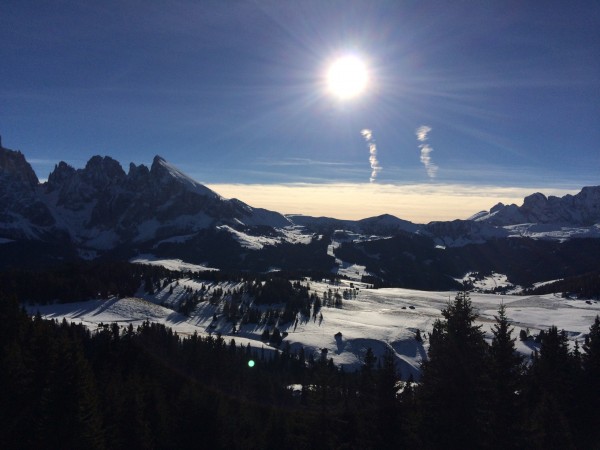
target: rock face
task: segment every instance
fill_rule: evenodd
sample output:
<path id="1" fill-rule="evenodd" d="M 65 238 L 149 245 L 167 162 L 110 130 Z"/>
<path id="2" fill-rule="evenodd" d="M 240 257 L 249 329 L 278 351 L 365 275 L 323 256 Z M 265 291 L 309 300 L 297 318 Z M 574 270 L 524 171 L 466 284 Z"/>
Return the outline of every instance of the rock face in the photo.
<path id="1" fill-rule="evenodd" d="M 478 221 L 486 222 L 492 225 L 499 226 L 515 225 L 527 223 L 546 224 L 558 224 L 568 226 L 591 226 L 600 222 L 600 185 L 591 187 L 584 187 L 577 195 L 565 195 L 564 197 L 546 196 L 540 193 L 536 193 L 526 197 L 522 206 L 497 204 L 489 212 L 479 213 L 471 219 Z"/>
<path id="2" fill-rule="evenodd" d="M 39 180 L 21 152 L 11 150 L 0 147 L 0 237 L 10 240 L 29 239 L 43 239 L 51 234 L 62 235 L 56 227 L 56 221 L 52 213 L 39 194 Z"/>
<path id="3" fill-rule="evenodd" d="M 91 249 L 106 250 L 125 243 L 146 241 L 193 233 L 222 224 L 238 227 L 249 226 L 285 227 L 291 223 L 280 214 L 251 207 L 237 200 L 226 200 L 211 190 L 190 178 L 158 156 L 154 158 L 151 168 L 131 163 L 127 174 L 117 161 L 109 157 L 93 156 L 83 169 L 76 169 L 63 162 L 57 164 L 45 183 L 40 185 L 35 173 L 20 152 L 0 148 L 0 238 L 12 240 L 21 239 L 34 239 L 51 240 L 68 237 L 76 244 Z"/>
<path id="4" fill-rule="evenodd" d="M 0 147 L 0 178 L 10 180 L 16 183 L 34 188 L 38 185 L 39 181 L 33 170 L 20 151 L 14 151 Z"/>

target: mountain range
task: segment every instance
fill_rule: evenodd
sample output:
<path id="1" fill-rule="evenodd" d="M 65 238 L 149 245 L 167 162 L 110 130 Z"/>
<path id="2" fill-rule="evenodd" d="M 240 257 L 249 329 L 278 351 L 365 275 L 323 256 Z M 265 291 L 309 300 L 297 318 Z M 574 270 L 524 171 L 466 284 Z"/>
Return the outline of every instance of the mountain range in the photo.
<path id="1" fill-rule="evenodd" d="M 584 187 L 579 194 L 556 197 L 535 193 L 525 198 L 522 206 L 498 204 L 465 220 L 416 224 L 387 214 L 355 221 L 297 215 L 286 215 L 250 206 L 236 199 L 226 199 L 189 177 L 157 155 L 150 166 L 131 164 L 127 173 L 116 160 L 106 156 L 93 156 L 82 169 L 76 169 L 63 162 L 57 164 L 45 183 L 41 184 L 23 153 L 0 147 L 0 267 L 52 264 L 57 262 L 107 258 L 128 259 L 141 255 L 175 258 L 224 270 L 289 270 L 335 272 L 344 275 L 359 274 L 375 282 L 419 289 L 455 288 L 469 272 L 506 274 L 512 283 L 525 285 L 589 272 L 600 269 L 600 186 Z"/>

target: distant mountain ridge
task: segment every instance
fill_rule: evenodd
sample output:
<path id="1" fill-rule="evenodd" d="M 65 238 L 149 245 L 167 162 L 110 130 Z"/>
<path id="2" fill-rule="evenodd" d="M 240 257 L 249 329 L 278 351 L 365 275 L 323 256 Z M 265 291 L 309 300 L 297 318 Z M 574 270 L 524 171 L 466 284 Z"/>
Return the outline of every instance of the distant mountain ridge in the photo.
<path id="1" fill-rule="evenodd" d="M 525 197 L 523 206 L 498 204 L 493 207 L 489 211 L 485 211 L 472 216 L 471 220 L 485 222 L 497 226 L 513 225 L 527 223 L 550 224 L 561 224 L 573 226 L 591 226 L 600 222 L 600 186 L 589 186 L 583 188 L 577 195 L 568 194 L 562 197 L 551 196 L 547 197 L 539 192 Z"/>
<path id="2" fill-rule="evenodd" d="M 530 238 L 541 243 L 527 243 L 525 252 L 560 252 L 563 248 L 540 244 L 545 240 L 563 242 L 576 238 L 600 238 L 600 186 L 584 187 L 580 193 L 559 198 L 536 193 L 526 197 L 522 206 L 499 204 L 468 219 L 417 224 L 387 214 L 355 221 L 297 215 L 288 215 L 250 206 L 236 199 L 226 199 L 188 176 L 159 156 L 155 157 L 150 168 L 132 163 L 126 173 L 117 161 L 107 156 L 93 156 L 82 169 L 75 169 L 63 161 L 57 164 L 45 183 L 41 183 L 22 153 L 0 147 L 0 250 L 0 267 L 40 260 L 47 262 L 105 257 L 128 259 L 140 254 L 152 254 L 220 268 L 238 270 L 318 270 L 326 272 L 354 264 L 362 266 L 355 273 L 365 271 L 383 279 L 423 288 L 429 280 L 436 280 L 436 288 L 453 286 L 462 271 L 479 270 L 478 265 L 489 270 L 506 265 L 489 264 L 490 248 L 501 249 L 509 257 L 528 258 L 511 243 L 494 244 L 515 237 Z M 594 259 L 581 258 L 581 270 L 588 267 Z M 568 250 L 568 260 L 574 265 L 573 250 Z M 549 271 L 536 271 L 534 277 L 540 277 Z M 439 253 L 447 248 L 455 248 L 454 252 Z M 586 245 L 576 245 L 569 248 L 583 249 Z M 488 255 L 481 260 L 477 253 Z M 577 275 L 579 268 L 570 271 Z"/>
<path id="3" fill-rule="evenodd" d="M 285 216 L 296 225 L 300 225 L 317 232 L 333 232 L 337 230 L 345 230 L 364 234 L 383 235 L 390 235 L 401 231 L 408 232 L 417 232 L 421 226 L 388 214 L 357 220 L 345 220 L 326 217 L 315 217 L 293 214 L 289 214 Z"/>

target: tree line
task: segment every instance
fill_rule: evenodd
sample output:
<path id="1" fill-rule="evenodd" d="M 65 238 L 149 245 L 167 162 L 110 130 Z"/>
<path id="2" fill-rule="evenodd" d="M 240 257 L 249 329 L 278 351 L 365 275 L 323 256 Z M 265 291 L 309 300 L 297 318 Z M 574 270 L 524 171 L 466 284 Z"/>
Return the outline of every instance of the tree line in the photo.
<path id="1" fill-rule="evenodd" d="M 162 325 L 145 322 L 136 327 L 111 324 L 92 331 L 80 325 L 27 316 L 13 296 L 0 298 L 0 438 L 6 448 L 230 448 L 259 449 L 372 448 L 499 448 L 596 448 L 600 439 L 600 320 L 597 316 L 581 346 L 570 347 L 565 333 L 552 326 L 545 332 L 531 362 L 527 363 L 515 352 L 513 331 L 503 306 L 497 314 L 491 345 L 486 343 L 467 292 L 460 292 L 435 323 L 429 337 L 429 359 L 423 364 L 421 381 L 402 380 L 390 348 L 378 359 L 368 348 L 359 371 L 350 373 L 336 367 L 325 349 L 316 354 L 300 348 L 294 352 L 284 341 L 281 352 L 241 345 L 218 336 L 180 336 Z"/>
<path id="2" fill-rule="evenodd" d="M 247 282 L 252 285 L 275 280 L 296 280 L 303 279 L 318 280 L 327 279 L 333 282 L 340 277 L 334 274 L 314 270 L 300 271 L 281 271 L 269 273 L 234 271 L 229 272 L 213 270 L 189 271 L 170 270 L 158 265 L 136 264 L 120 261 L 103 261 L 85 261 L 71 262 L 49 267 L 34 269 L 17 268 L 0 271 L 0 294 L 17 297 L 19 301 L 43 304 L 57 302 L 65 303 L 96 298 L 107 298 L 111 296 L 124 297 L 133 296 L 141 286 L 148 293 L 159 290 L 172 281 L 184 278 L 216 283 L 225 282 Z M 263 303 L 271 303 L 270 299 L 266 298 Z"/>
<path id="3" fill-rule="evenodd" d="M 523 292 L 524 296 L 533 294 L 540 295 L 555 293 L 561 292 L 566 297 L 572 297 L 586 299 L 593 299 L 600 300 L 600 270 L 596 270 L 588 273 L 577 276 L 569 277 L 550 283 L 527 289 Z"/>

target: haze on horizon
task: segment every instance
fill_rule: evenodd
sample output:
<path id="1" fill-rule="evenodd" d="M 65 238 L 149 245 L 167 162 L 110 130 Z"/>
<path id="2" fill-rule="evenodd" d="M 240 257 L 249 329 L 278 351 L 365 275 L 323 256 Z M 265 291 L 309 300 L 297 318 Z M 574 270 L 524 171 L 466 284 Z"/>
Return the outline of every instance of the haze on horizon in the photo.
<path id="1" fill-rule="evenodd" d="M 488 186 L 442 185 L 324 184 L 262 185 L 210 184 L 209 187 L 226 198 L 237 198 L 254 207 L 259 207 L 279 212 L 283 214 L 298 214 L 319 217 L 328 217 L 347 220 L 357 220 L 387 214 L 416 223 L 428 223 L 434 221 L 446 221 L 458 219 L 466 219 L 481 211 L 488 211 L 497 203 L 522 205 L 524 197 L 540 191 L 546 196 L 553 195 L 561 197 L 567 194 L 576 194 L 581 189 L 551 189 L 509 188 Z"/>
<path id="2" fill-rule="evenodd" d="M 85 4 L 71 0 L 62 3 L 7 0 L 0 18 L 0 129 L 5 147 L 22 150 L 42 180 L 61 159 L 80 169 L 92 155 L 110 155 L 126 167 L 131 162 L 147 164 L 156 153 L 225 197 L 236 197 L 250 204 L 282 212 L 355 219 L 386 213 L 416 222 L 465 218 L 499 202 L 521 204 L 523 197 L 534 192 L 560 196 L 600 182 L 600 5 L 595 2 L 528 4 L 519 1 L 444 5 L 434 1 L 407 2 L 363 1 L 327 2 L 316 1 L 286 2 L 272 1 L 145 3 L 130 0 Z M 349 54 L 360 62 L 358 95 L 333 95 L 327 75 L 333 63 Z"/>

